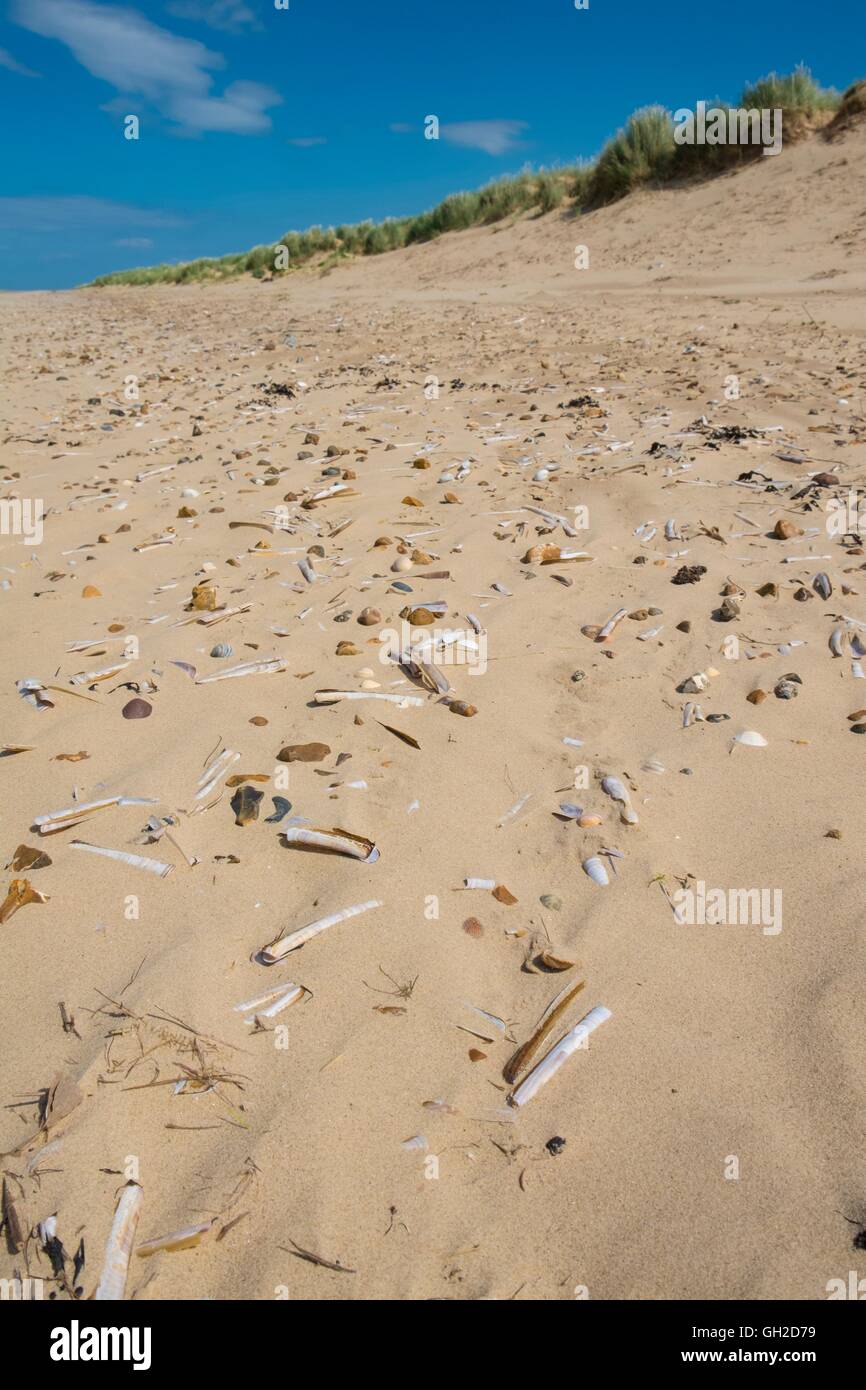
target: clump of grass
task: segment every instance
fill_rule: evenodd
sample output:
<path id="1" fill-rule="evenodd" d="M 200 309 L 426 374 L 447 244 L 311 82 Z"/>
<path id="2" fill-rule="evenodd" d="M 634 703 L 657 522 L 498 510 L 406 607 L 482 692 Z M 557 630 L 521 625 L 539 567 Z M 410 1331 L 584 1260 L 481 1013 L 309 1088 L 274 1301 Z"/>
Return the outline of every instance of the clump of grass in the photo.
<path id="1" fill-rule="evenodd" d="M 740 144 L 676 145 L 672 115 L 661 106 L 649 106 L 633 114 L 623 129 L 604 146 L 597 160 L 550 170 L 525 171 L 495 180 L 477 190 L 454 193 L 432 208 L 417 215 L 324 228 L 314 226 L 302 232 L 288 231 L 278 242 L 216 258 L 202 258 L 186 263 L 138 268 L 104 275 L 91 282 L 95 286 L 200 283 L 251 274 L 259 278 L 287 273 L 320 257 L 319 269 L 330 269 L 342 258 L 358 255 L 376 255 L 480 225 L 487 225 L 536 209 L 545 214 L 569 203 L 574 213 L 614 201 L 644 185 L 717 174 L 760 154 L 760 146 Z M 745 87 L 738 106 L 747 110 L 782 109 L 785 116 L 808 119 L 839 109 L 840 94 L 817 83 L 808 68 L 801 65 L 787 76 L 773 73 Z M 286 248 L 288 264 L 285 269 L 277 264 L 280 246 Z"/>
<path id="2" fill-rule="evenodd" d="M 662 181 L 670 176 L 676 153 L 673 122 L 670 113 L 662 106 L 650 106 L 635 113 L 620 132 L 605 145 L 592 172 L 587 191 L 589 203 L 605 203 L 619 198 L 650 181 Z"/>
<path id="3" fill-rule="evenodd" d="M 774 72 L 754 83 L 745 87 L 740 98 L 740 106 L 749 109 L 781 109 L 786 113 L 798 113 L 809 116 L 837 109 L 841 95 L 833 89 L 822 88 L 805 65 L 800 64 L 792 73 L 780 76 Z"/>

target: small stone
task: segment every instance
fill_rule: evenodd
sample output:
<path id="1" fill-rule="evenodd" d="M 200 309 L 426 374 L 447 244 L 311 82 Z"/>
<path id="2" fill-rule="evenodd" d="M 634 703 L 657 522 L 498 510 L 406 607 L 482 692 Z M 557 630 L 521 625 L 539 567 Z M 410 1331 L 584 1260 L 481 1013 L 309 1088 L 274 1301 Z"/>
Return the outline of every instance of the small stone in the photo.
<path id="1" fill-rule="evenodd" d="M 830 838 L 836 840 L 841 840 L 842 836 L 842 830 L 835 828 L 828 830 L 825 834 L 825 838 Z"/>
<path id="2" fill-rule="evenodd" d="M 794 523 L 780 518 L 776 523 L 772 534 L 775 538 L 785 540 L 804 535 L 803 530 Z"/>
<path id="3" fill-rule="evenodd" d="M 578 683 L 582 681 L 586 678 L 586 674 L 583 670 L 578 670 L 573 672 L 570 679 L 574 683 Z"/>
<path id="4" fill-rule="evenodd" d="M 689 620 L 684 620 L 676 625 L 676 629 L 686 634 L 690 633 L 692 625 Z"/>
<path id="5" fill-rule="evenodd" d="M 366 626 L 380 625 L 383 620 L 380 610 L 373 607 L 368 607 L 363 609 L 359 615 L 357 620 L 359 624 Z"/>
<path id="6" fill-rule="evenodd" d="M 763 702 L 767 697 L 766 692 L 760 689 L 755 689 L 746 696 L 748 702 L 754 705 L 757 705 Z"/>
<path id="7" fill-rule="evenodd" d="M 545 1147 L 550 1154 L 554 1157 L 558 1156 L 564 1149 L 567 1141 L 562 1136 L 554 1136 L 546 1142 Z"/>
<path id="8" fill-rule="evenodd" d="M 361 654 L 361 650 L 353 643 L 349 641 L 342 641 L 337 644 L 336 656 L 356 656 Z"/>

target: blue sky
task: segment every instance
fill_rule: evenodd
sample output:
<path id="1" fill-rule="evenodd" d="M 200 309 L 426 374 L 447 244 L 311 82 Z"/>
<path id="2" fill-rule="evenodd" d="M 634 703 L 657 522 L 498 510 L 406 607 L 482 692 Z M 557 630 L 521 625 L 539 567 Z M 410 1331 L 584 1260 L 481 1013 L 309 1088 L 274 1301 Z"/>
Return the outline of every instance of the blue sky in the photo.
<path id="1" fill-rule="evenodd" d="M 745 81 L 806 62 L 823 83 L 843 88 L 866 73 L 866 0 L 793 0 L 759 6 L 754 0 L 590 0 L 586 11 L 567 0 L 292 0 L 278 10 L 273 0 L 0 0 L 0 115 L 5 136 L 0 198 L 0 288 L 64 288 L 113 269 L 246 249 L 290 230 L 421 211 L 449 193 L 522 168 L 592 156 L 635 108 L 657 100 L 673 109 L 716 97 L 735 99 Z M 423 121 L 433 113 L 440 121 L 440 140 L 424 140 Z M 124 116 L 139 116 L 140 139 L 124 139 Z"/>

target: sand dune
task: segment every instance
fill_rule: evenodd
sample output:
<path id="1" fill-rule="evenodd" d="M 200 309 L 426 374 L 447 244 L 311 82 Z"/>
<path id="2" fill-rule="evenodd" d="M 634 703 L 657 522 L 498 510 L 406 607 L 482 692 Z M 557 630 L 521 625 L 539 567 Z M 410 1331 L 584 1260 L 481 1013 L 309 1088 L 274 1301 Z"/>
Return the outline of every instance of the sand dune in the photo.
<path id="1" fill-rule="evenodd" d="M 815 137 L 739 173 L 696 187 L 644 193 L 575 221 L 557 212 L 270 284 L 5 296 L 2 497 L 45 499 L 44 541 L 3 535 L 4 742 L 28 748 L 3 760 L 3 845 L 43 848 L 51 866 L 17 872 L 50 900 L 22 907 L 4 923 L 0 1143 L 8 1191 L 25 1233 L 55 1212 L 71 1285 L 94 1291 L 119 1189 L 131 1177 L 144 1189 L 139 1241 L 214 1221 L 196 1248 L 132 1258 L 126 1295 L 138 1298 L 826 1298 L 827 1281 L 866 1266 L 851 1240 L 866 1220 L 862 1003 L 866 974 L 858 852 L 866 826 L 851 715 L 866 704 L 850 643 L 866 620 L 863 547 L 826 533 L 826 502 L 862 482 L 865 461 L 866 128 L 831 143 Z M 478 709 L 465 718 L 381 658 L 380 633 L 424 601 L 446 605 L 431 630 L 485 628 L 486 667 L 439 662 L 455 696 Z M 583 975 L 587 981 L 550 1043 L 599 1003 L 613 1015 L 526 1107 L 510 1108 L 502 1068 L 559 990 Z M 782 890 L 782 924 L 679 924 L 668 896 L 699 881 L 712 888 Z M 380 848 L 375 864 L 285 846 L 269 816 L 277 795 L 312 826 L 343 827 Z M 368 898 L 383 905 L 326 931 L 270 968 L 250 956 L 281 933 Z M 155 804 L 113 807 L 51 837 L 32 829 L 36 816 L 108 796 L 151 797 Z M 255 1032 L 233 1006 L 292 979 L 311 993 Z M 262 775 L 259 819 L 236 826 L 227 776 Z M 0 1255 L 0 1274 L 52 1275 L 36 1236 Z M 77 1105 L 41 1128 L 37 1098 L 59 1075 L 78 1083 Z M 363 688 L 423 698 L 423 704 L 313 703 L 316 690 Z M 238 614 L 204 627 L 185 606 L 203 580 Z M 74 838 L 171 864 L 166 878 L 73 848 Z M 275 655 L 285 670 L 199 685 L 197 677 Z M 209 798 L 194 800 L 202 770 L 222 747 L 239 753 Z M 608 774 L 626 782 L 640 824 L 625 825 L 599 783 Z M 523 563 L 528 548 L 544 542 L 589 552 L 590 562 Z M 549 941 L 580 963 L 563 975 L 525 967 Z M 326 743 L 322 762 L 278 762 L 287 744 Z M 69 677 L 119 663 L 131 636 L 129 666 L 91 688 Z M 580 864 L 610 847 L 608 887 L 596 887 Z M 467 1004 L 497 1017 L 490 1044 L 471 1034 Z M 739 618 L 715 621 L 726 582 L 743 589 Z M 529 507 L 589 521 L 572 539 Z M 587 829 L 555 813 L 576 802 L 605 818 Z M 494 880 L 518 900 L 460 887 L 467 875 Z M 38 710 L 14 684 L 39 679 L 52 706 Z M 628 612 L 607 644 L 586 635 L 623 607 Z M 301 502 L 337 480 L 352 491 L 308 509 Z M 687 701 L 730 719 L 682 724 Z M 718 672 L 698 695 L 676 687 L 711 666 Z M 134 682 L 151 717 L 125 720 Z M 401 543 L 431 560 L 394 571 Z M 733 747 L 740 730 L 759 730 L 767 747 Z M 681 566 L 706 567 L 696 584 L 672 583 Z M 770 536 L 780 519 L 806 532 L 786 541 Z M 590 270 L 573 269 L 575 245 L 589 247 Z M 74 1280 L 71 1258 L 83 1237 L 87 1262 Z M 512 822 L 497 823 L 526 792 L 532 797 Z M 847 646 L 838 659 L 827 644 L 837 625 Z M 797 698 L 772 693 L 793 672 Z M 764 433 L 713 438 L 728 425 Z M 296 1246 L 344 1268 L 298 1259 Z"/>

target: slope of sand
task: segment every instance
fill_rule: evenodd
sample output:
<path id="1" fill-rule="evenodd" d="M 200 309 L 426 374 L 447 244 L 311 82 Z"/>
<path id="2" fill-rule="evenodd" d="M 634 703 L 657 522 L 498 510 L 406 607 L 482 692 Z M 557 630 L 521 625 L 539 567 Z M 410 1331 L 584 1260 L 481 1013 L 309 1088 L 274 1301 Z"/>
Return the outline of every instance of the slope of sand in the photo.
<path id="1" fill-rule="evenodd" d="M 831 145 L 815 139 L 745 172 L 695 189 L 643 194 L 577 222 L 558 214 L 464 234 L 332 272 L 220 287 L 11 295 L 4 299 L 3 497 L 42 497 L 48 510 L 41 545 L 2 536 L 3 742 L 29 749 L 2 759 L 4 863 L 21 843 L 46 849 L 52 865 L 20 873 L 51 900 L 23 907 L 2 926 L 1 1162 L 24 1235 L 52 1213 L 69 1260 L 84 1239 L 83 1295 L 94 1291 L 118 1190 L 133 1175 L 144 1190 L 138 1240 L 215 1220 L 197 1248 L 132 1259 L 127 1294 L 141 1298 L 512 1298 L 825 1298 L 827 1281 L 866 1266 L 852 1239 L 865 1220 L 863 1001 L 866 978 L 859 851 L 866 824 L 858 765 L 866 750 L 846 717 L 866 704 L 850 648 L 834 659 L 827 642 L 841 615 L 866 623 L 863 549 L 826 534 L 821 488 L 795 499 L 815 472 L 834 471 L 839 496 L 864 476 L 866 130 Z M 410 603 L 445 602 L 438 628 L 486 629 L 487 670 L 439 662 L 456 696 L 478 707 L 464 718 L 381 659 L 379 636 L 408 600 L 392 580 L 411 585 Z M 525 1108 L 510 1109 L 501 1069 L 559 989 L 583 975 L 587 982 L 551 1040 L 600 1002 L 614 1015 Z M 783 890 L 783 925 L 679 925 L 666 895 L 697 879 L 711 887 Z M 313 826 L 338 826 L 376 841 L 375 864 L 283 846 L 270 815 L 277 794 Z M 241 754 L 225 774 L 265 775 L 259 820 L 237 827 L 227 787 L 196 803 L 201 770 L 222 747 Z M 383 906 L 332 928 L 270 968 L 250 956 L 280 933 L 369 898 Z M 34 817 L 113 794 L 155 798 L 155 805 L 118 807 L 43 839 Z M 256 1032 L 232 1006 L 291 979 L 311 994 Z M 221 604 L 249 608 L 211 627 L 183 622 L 193 585 L 212 578 Z M 315 706 L 314 691 L 375 683 L 379 693 L 422 695 L 421 707 L 371 701 Z M 51 1273 L 36 1237 L 0 1255 L 0 1275 Z M 204 674 L 276 655 L 284 671 L 198 685 L 178 661 Z M 73 838 L 170 863 L 166 878 L 72 848 Z M 520 558 L 539 541 L 589 551 L 592 561 L 541 566 Z M 302 508 L 330 465 L 347 471 L 353 495 Z M 624 825 L 599 782 L 608 773 L 627 781 L 640 825 Z M 581 963 L 564 976 L 525 967 L 547 940 Z M 607 888 L 593 885 L 580 863 L 604 847 L 622 852 Z M 110 680 L 70 687 L 69 677 L 117 663 L 131 635 L 141 654 Z M 736 443 L 688 430 L 699 419 L 771 431 Z M 331 749 L 321 763 L 277 763 L 281 747 L 316 741 Z M 622 608 L 661 613 L 623 620 L 607 645 L 582 633 Z M 41 712 L 15 691 L 26 676 L 61 688 Z M 466 1004 L 503 1019 L 508 1036 L 479 1041 Z M 726 580 L 745 589 L 739 620 L 714 621 Z M 584 829 L 554 814 L 565 800 L 601 814 L 602 825 Z M 589 520 L 572 541 L 526 506 Z M 711 665 L 719 672 L 702 695 L 677 694 L 678 683 Z M 518 902 L 459 888 L 466 875 L 492 879 Z M 401 538 L 432 560 L 392 573 Z M 682 725 L 687 700 L 730 720 Z M 797 699 L 776 699 L 773 686 L 790 672 L 802 678 Z M 153 714 L 125 720 L 134 681 Z M 682 564 L 707 567 L 696 585 L 671 584 Z M 730 747 L 741 729 L 759 730 L 767 747 Z M 780 518 L 808 531 L 789 541 L 769 537 Z M 316 580 L 306 582 L 297 563 L 314 546 Z M 589 246 L 590 271 L 572 269 L 575 244 Z M 40 1133 L 40 1100 L 63 1077 Z M 820 570 L 833 582 L 828 601 L 811 588 Z M 382 611 L 380 626 L 357 623 L 367 605 Z M 344 1269 L 296 1258 L 292 1243 Z M 135 550 L 171 528 L 173 544 Z M 754 469 L 779 486 L 739 481 Z M 522 814 L 497 823 L 528 792 Z"/>

